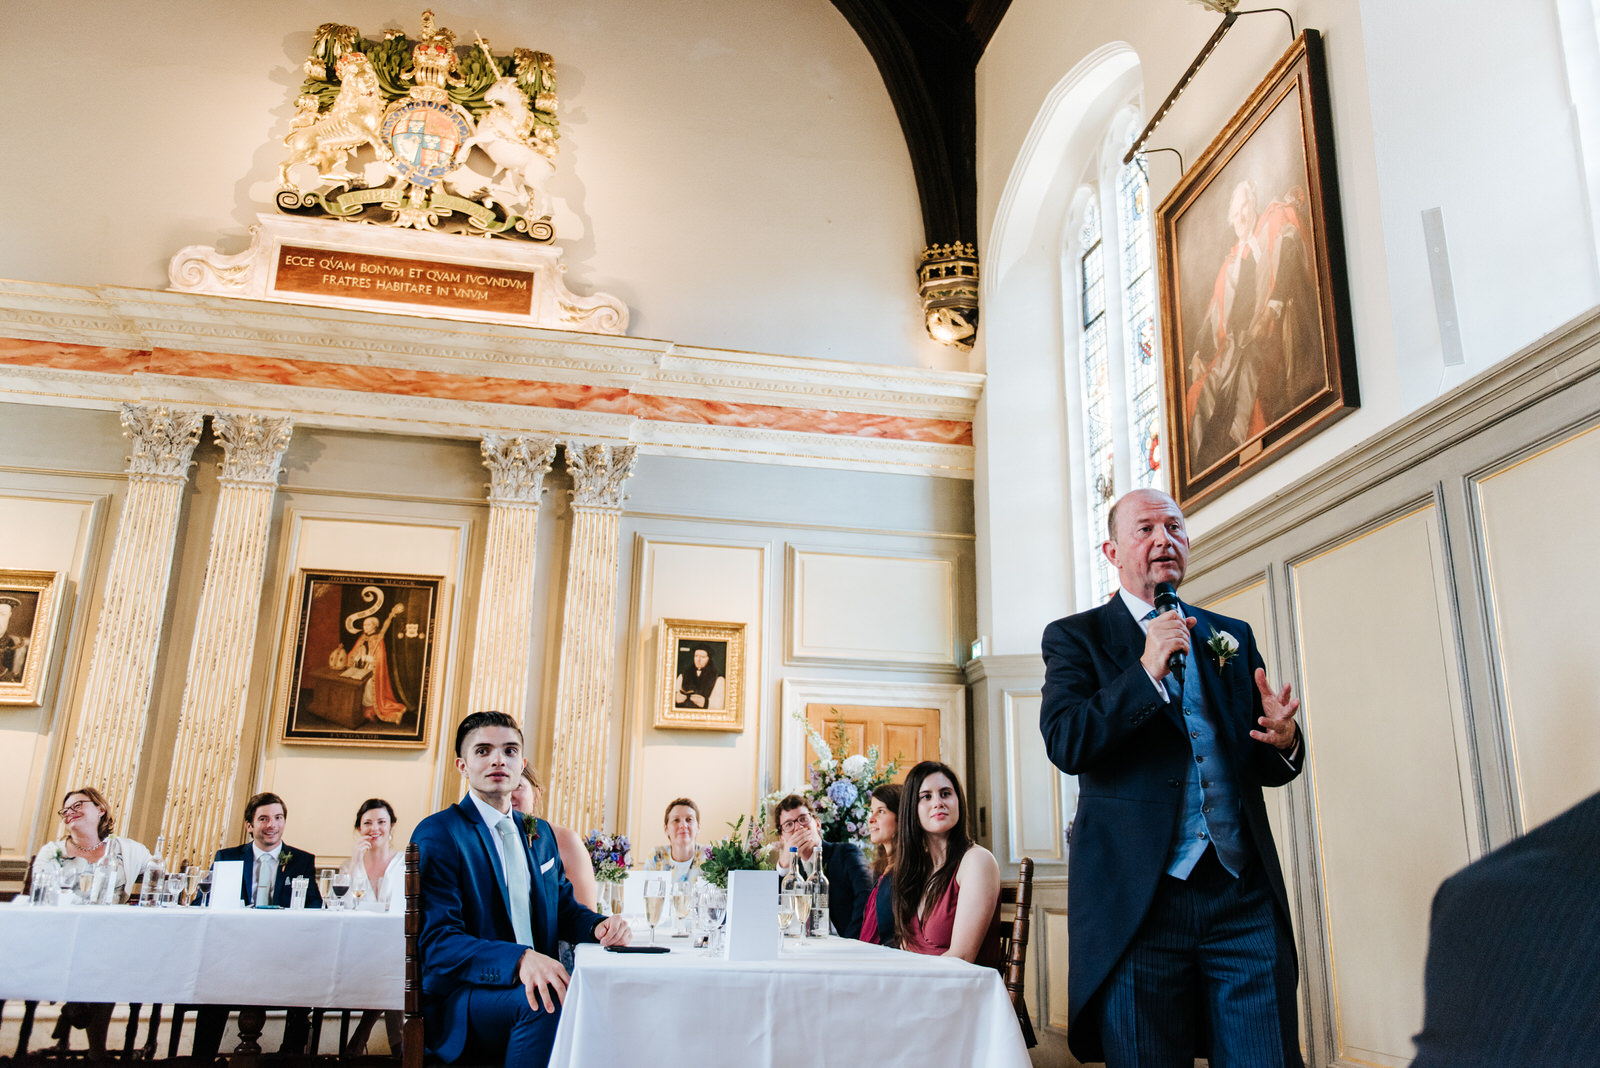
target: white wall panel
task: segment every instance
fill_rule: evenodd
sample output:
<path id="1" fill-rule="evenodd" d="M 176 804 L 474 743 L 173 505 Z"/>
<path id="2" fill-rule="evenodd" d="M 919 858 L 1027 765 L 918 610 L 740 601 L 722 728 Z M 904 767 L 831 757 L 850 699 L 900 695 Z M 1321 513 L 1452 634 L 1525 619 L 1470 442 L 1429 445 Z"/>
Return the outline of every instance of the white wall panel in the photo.
<path id="1" fill-rule="evenodd" d="M 1038 691 L 1005 691 L 1005 704 L 1008 786 L 1006 797 L 1011 862 L 1030 856 L 1037 862 L 1065 861 L 1064 830 L 1076 800 L 1076 777 L 1064 776 L 1048 759 L 1039 725 L 1042 696 Z"/>
<path id="2" fill-rule="evenodd" d="M 1430 902 L 1439 882 L 1472 859 L 1468 810 L 1457 754 L 1464 749 L 1457 663 L 1435 507 L 1430 505 L 1293 566 L 1304 703 L 1303 722 L 1308 732 L 1339 1056 L 1347 1061 L 1402 1066 L 1415 1054 L 1410 1040 L 1422 1024 L 1422 980 Z"/>
<path id="3" fill-rule="evenodd" d="M 1592 491 L 1600 465 L 1600 432 L 1590 430 L 1479 482 L 1478 490 L 1483 536 L 1524 827 L 1531 829 L 1600 788 L 1600 655 L 1596 654 L 1592 629 L 1578 624 L 1586 613 L 1574 613 L 1573 600 L 1587 598 L 1594 574 L 1593 562 L 1600 554 L 1600 498 Z"/>
<path id="4" fill-rule="evenodd" d="M 954 665 L 954 635 L 955 571 L 950 560 L 793 551 L 790 572 L 791 589 L 790 658 Z"/>

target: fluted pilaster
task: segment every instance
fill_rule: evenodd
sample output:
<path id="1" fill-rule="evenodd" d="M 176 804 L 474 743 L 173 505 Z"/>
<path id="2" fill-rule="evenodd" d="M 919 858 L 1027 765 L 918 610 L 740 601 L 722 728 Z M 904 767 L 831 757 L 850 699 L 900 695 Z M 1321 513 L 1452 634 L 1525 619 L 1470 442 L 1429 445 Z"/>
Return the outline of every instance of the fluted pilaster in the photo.
<path id="1" fill-rule="evenodd" d="M 562 623 L 549 795 L 552 821 L 580 832 L 603 825 L 607 760 L 606 744 L 611 707 L 614 662 L 613 621 L 616 591 L 619 529 L 624 483 L 634 469 L 635 447 L 569 443 L 566 449 L 566 464 L 574 482 L 572 526 Z"/>
<path id="2" fill-rule="evenodd" d="M 69 788 L 91 784 L 106 793 L 119 826 L 127 824 L 148 715 L 148 706 L 161 639 L 177 527 L 192 454 L 202 429 L 203 413 L 166 408 L 122 405 L 122 432 L 134 442 L 127 470 L 129 486 L 117 528 L 68 767 Z"/>
<path id="3" fill-rule="evenodd" d="M 491 471 L 488 539 L 480 587 L 467 711 L 500 710 L 522 721 L 526 713 L 535 576 L 537 519 L 544 478 L 550 469 L 556 446 L 555 439 L 487 435 L 481 442 L 484 465 Z"/>
<path id="4" fill-rule="evenodd" d="M 217 507 L 183 695 L 162 829 L 167 838 L 167 857 L 180 862 L 210 857 L 222 840 L 229 798 L 238 768 L 247 689 L 260 610 L 261 588 L 280 464 L 292 432 L 291 420 L 247 415 L 214 415 L 212 427 L 224 450 Z"/>

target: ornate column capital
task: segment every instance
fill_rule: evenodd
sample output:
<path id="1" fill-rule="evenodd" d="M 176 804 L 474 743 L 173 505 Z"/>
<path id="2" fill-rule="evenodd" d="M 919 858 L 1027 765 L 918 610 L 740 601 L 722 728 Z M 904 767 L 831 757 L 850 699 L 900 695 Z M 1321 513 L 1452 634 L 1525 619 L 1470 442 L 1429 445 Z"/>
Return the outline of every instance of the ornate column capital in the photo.
<path id="1" fill-rule="evenodd" d="M 632 472 L 636 458 L 636 446 L 617 446 L 595 443 L 568 442 L 566 446 L 566 465 L 574 483 L 572 498 L 575 507 L 620 510 L 624 498 L 623 485 Z"/>
<path id="2" fill-rule="evenodd" d="M 133 442 L 133 455 L 128 458 L 127 474 L 158 480 L 186 481 L 193 451 L 199 441 L 204 413 L 160 406 L 148 407 L 124 403 L 120 407 L 123 434 Z"/>
<path id="3" fill-rule="evenodd" d="M 543 482 L 552 465 L 556 448 L 556 439 L 486 434 L 480 444 L 484 465 L 490 470 L 489 499 L 492 504 L 538 504 L 544 491 Z"/>
<path id="4" fill-rule="evenodd" d="M 270 418 L 252 413 L 219 413 L 212 416 L 213 431 L 224 449 L 224 458 L 220 466 L 222 480 L 237 483 L 276 486 L 282 458 L 291 438 L 293 423 L 289 418 Z"/>

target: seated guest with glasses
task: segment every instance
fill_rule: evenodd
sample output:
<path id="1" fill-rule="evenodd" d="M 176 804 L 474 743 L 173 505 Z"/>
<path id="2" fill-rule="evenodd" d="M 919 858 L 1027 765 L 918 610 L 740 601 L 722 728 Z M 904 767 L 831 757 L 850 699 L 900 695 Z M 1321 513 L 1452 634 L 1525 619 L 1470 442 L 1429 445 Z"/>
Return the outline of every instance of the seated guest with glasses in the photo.
<path id="1" fill-rule="evenodd" d="M 829 886 L 829 921 L 834 933 L 847 938 L 857 938 L 861 930 L 864 913 L 872 884 L 871 872 L 859 846 L 849 842 L 827 843 L 822 841 L 821 829 L 808 799 L 797 794 L 789 794 L 778 803 L 775 818 L 781 839 L 776 860 L 780 881 L 786 875 L 790 848 L 796 848 L 801 861 L 807 870 L 820 858 Z"/>
<path id="2" fill-rule="evenodd" d="M 522 732 L 510 715 L 493 711 L 469 714 L 456 728 L 456 769 L 469 783 L 467 797 L 420 822 L 411 838 L 420 850 L 422 995 L 427 1050 L 445 1061 L 502 1062 L 510 1066 L 547 1064 L 570 975 L 556 958 L 558 940 L 626 944 L 631 933 L 625 920 L 604 917 L 576 902 L 549 823 L 535 819 L 536 838 L 513 813 L 511 799 L 525 765 Z"/>
<path id="3" fill-rule="evenodd" d="M 998 925 L 1000 882 L 999 866 L 990 851 L 971 841 L 964 796 L 954 771 L 942 762 L 924 761 L 915 766 L 904 781 L 894 860 L 894 917 L 896 942 L 900 948 L 918 953 L 959 957 L 967 961 L 998 968 L 1002 960 Z"/>
<path id="4" fill-rule="evenodd" d="M 268 900 L 276 907 L 287 908 L 291 901 L 291 879 L 301 876 L 307 879 L 306 908 L 320 908 L 321 898 L 316 885 L 315 854 L 290 846 L 283 841 L 288 811 L 282 797 L 266 791 L 252 796 L 245 804 L 244 821 L 251 842 L 217 851 L 212 862 L 239 861 L 244 863 L 240 897 L 247 906 L 253 902 L 255 885 L 270 886 Z M 192 1056 L 201 1059 L 215 1059 L 227 1017 L 233 1006 L 205 1005 L 197 1011 Z M 280 1053 L 303 1053 L 309 1037 L 309 1014 L 306 1008 L 287 1008 Z"/>
<path id="5" fill-rule="evenodd" d="M 71 867 L 86 871 L 104 862 L 115 882 L 109 894 L 101 887 L 101 899 L 126 897 L 149 861 L 149 851 L 137 841 L 113 835 L 114 822 L 107 799 L 91 786 L 68 791 L 58 814 L 67 832 L 60 839 L 46 843 L 35 859 L 32 870 L 32 880 L 59 876 L 59 871 Z M 106 1055 L 105 1040 L 113 1008 L 111 1003 L 65 1002 L 52 1034 L 63 1051 L 69 1046 L 72 1027 L 84 1028 L 92 1056 L 98 1060 Z M 97 888 L 91 883 L 91 894 Z"/>
<path id="6" fill-rule="evenodd" d="M 691 883 L 700 871 L 705 854 L 697 841 L 699 822 L 699 810 L 695 802 L 685 796 L 669 801 L 664 814 L 664 828 L 670 844 L 656 848 L 647 866 L 647 870 L 671 871 L 675 883 Z"/>
<path id="7" fill-rule="evenodd" d="M 893 891 L 893 847 L 897 835 L 898 815 L 902 794 L 902 786 L 887 782 L 872 791 L 868 822 L 869 840 L 874 845 L 873 873 L 876 878 L 864 915 L 860 940 L 894 946 Z"/>
<path id="8" fill-rule="evenodd" d="M 598 886 L 592 861 L 581 837 L 574 831 L 564 827 L 549 825 L 554 835 L 564 870 L 572 886 L 575 899 L 586 907 L 594 907 L 598 897 Z M 526 764 L 523 769 L 521 779 L 512 795 L 512 807 L 522 814 L 530 835 L 537 832 L 537 811 L 542 801 L 543 789 L 531 766 Z"/>

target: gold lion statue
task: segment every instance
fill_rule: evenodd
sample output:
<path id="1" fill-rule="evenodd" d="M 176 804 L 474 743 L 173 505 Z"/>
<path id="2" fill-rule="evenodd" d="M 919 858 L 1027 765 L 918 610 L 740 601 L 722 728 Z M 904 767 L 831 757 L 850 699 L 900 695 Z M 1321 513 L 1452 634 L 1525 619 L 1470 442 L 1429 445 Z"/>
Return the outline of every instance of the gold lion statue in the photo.
<path id="1" fill-rule="evenodd" d="M 371 144 L 381 161 L 392 155 L 379 136 L 386 104 L 376 75 L 367 56 L 359 51 L 347 51 L 338 57 L 336 69 L 340 82 L 340 89 L 329 111 L 309 122 L 304 121 L 304 108 L 293 124 L 283 143 L 291 152 L 280 167 L 280 186 L 290 186 L 289 172 L 292 167 L 306 163 L 313 164 L 324 182 L 358 183 L 361 178 L 344 167 L 349 154 L 365 144 Z"/>

